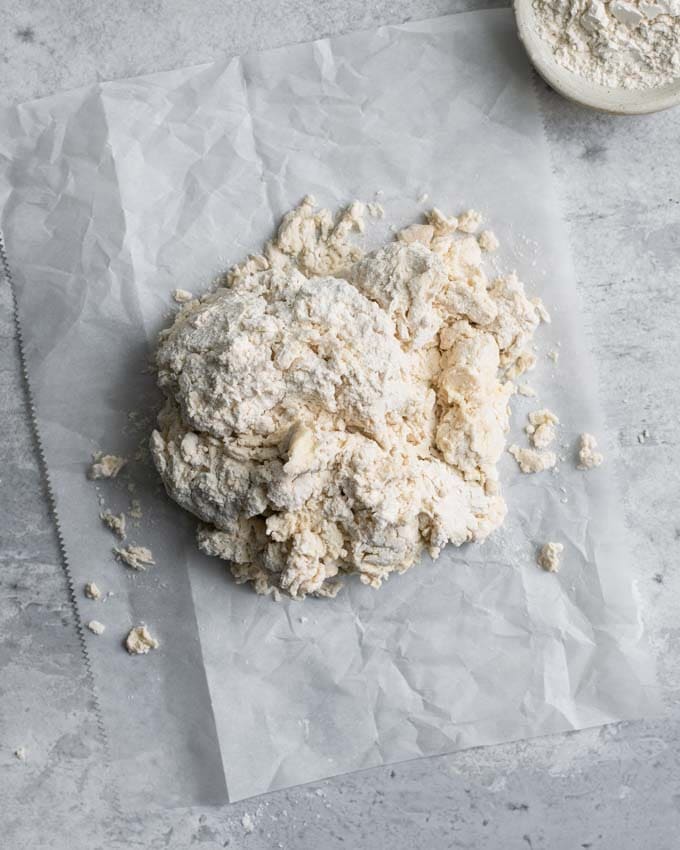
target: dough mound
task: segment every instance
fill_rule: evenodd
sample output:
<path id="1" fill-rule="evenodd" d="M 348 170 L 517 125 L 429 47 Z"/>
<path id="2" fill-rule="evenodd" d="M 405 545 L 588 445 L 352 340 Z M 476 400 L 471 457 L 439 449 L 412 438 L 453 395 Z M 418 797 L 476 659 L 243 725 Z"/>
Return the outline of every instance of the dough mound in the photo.
<path id="1" fill-rule="evenodd" d="M 349 235 L 363 228 L 363 205 L 356 202 L 335 218 L 308 199 L 284 218 L 277 237 L 265 249 L 228 273 L 209 294 L 183 305 L 172 326 L 161 334 L 156 357 L 159 384 L 167 400 L 151 438 L 152 455 L 170 497 L 202 520 L 197 541 L 202 551 L 228 560 L 237 582 L 252 581 L 258 593 L 335 595 L 342 573 L 358 573 L 362 582 L 377 587 L 392 572 L 403 572 L 416 562 L 424 548 L 435 558 L 446 544 L 482 540 L 502 523 L 507 509 L 499 491 L 496 464 L 505 446 L 509 398 L 515 387 L 504 375 L 517 375 L 532 360 L 525 350 L 543 314 L 542 304 L 529 301 L 515 275 L 486 280 L 477 237 L 456 231 L 457 221 L 433 211 L 428 224 L 409 227 L 392 243 L 363 257 Z"/>

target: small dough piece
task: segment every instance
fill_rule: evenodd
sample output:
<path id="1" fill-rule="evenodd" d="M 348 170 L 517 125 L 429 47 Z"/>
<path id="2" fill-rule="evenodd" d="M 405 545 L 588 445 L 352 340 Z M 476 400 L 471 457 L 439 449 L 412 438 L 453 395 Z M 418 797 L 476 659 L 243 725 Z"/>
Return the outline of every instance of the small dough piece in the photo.
<path id="1" fill-rule="evenodd" d="M 87 623 L 87 628 L 96 635 L 100 635 L 104 633 L 106 626 L 100 622 L 96 620 L 92 620 Z"/>
<path id="2" fill-rule="evenodd" d="M 18 760 L 22 761 L 26 761 L 27 757 L 27 750 L 25 746 L 20 746 L 14 751 L 14 755 Z"/>
<path id="3" fill-rule="evenodd" d="M 140 500 L 136 499 L 131 499 L 130 506 L 128 512 L 129 516 L 134 519 L 141 519 L 143 516 L 143 512 Z"/>
<path id="4" fill-rule="evenodd" d="M 556 365 L 559 359 L 559 353 L 560 352 L 555 349 L 551 349 L 547 354 L 548 359 L 550 359 Z"/>
<path id="5" fill-rule="evenodd" d="M 563 544 L 555 542 L 548 542 L 541 547 L 537 557 L 537 562 L 542 569 L 548 572 L 555 573 L 559 571 L 561 564 L 561 556 L 564 549 Z"/>
<path id="6" fill-rule="evenodd" d="M 516 460 L 522 472 L 527 474 L 541 472 L 552 468 L 556 465 L 557 459 L 555 453 L 548 451 L 542 451 L 530 448 L 524 448 L 513 444 L 508 451 Z"/>
<path id="7" fill-rule="evenodd" d="M 367 205 L 367 212 L 372 218 L 381 219 L 383 218 L 385 213 L 384 208 L 381 203 L 375 202 L 369 202 Z"/>
<path id="8" fill-rule="evenodd" d="M 601 465 L 604 459 L 603 455 L 597 450 L 597 439 L 591 434 L 585 432 L 580 435 L 580 442 L 578 454 L 579 461 L 577 467 L 579 470 L 589 470 Z"/>
<path id="9" fill-rule="evenodd" d="M 115 478 L 126 464 L 127 460 L 122 457 L 114 455 L 103 455 L 95 460 L 92 464 L 88 473 L 88 477 L 93 480 L 102 479 L 110 479 Z"/>
<path id="10" fill-rule="evenodd" d="M 500 243 L 494 232 L 490 230 L 483 230 L 478 239 L 479 244 L 483 251 L 490 252 L 488 253 L 495 252 L 499 247 Z"/>
<path id="11" fill-rule="evenodd" d="M 117 536 L 122 539 L 124 539 L 126 535 L 126 519 L 125 514 L 121 512 L 118 516 L 114 514 L 109 510 L 100 513 L 100 518 L 105 525 Z"/>
<path id="12" fill-rule="evenodd" d="M 117 558 L 133 569 L 140 571 L 146 570 L 147 566 L 155 564 L 151 550 L 147 547 L 134 545 L 130 545 L 122 548 L 114 548 L 113 551 Z"/>
<path id="13" fill-rule="evenodd" d="M 517 384 L 517 393 L 525 397 L 530 397 L 532 398 L 537 396 L 537 392 L 534 388 L 527 384 Z"/>
<path id="14" fill-rule="evenodd" d="M 159 641 L 152 636 L 144 624 L 132 628 L 126 637 L 125 644 L 128 653 L 137 655 L 146 654 L 152 649 L 157 649 L 159 646 Z"/>
<path id="15" fill-rule="evenodd" d="M 87 582 L 84 587 L 84 593 L 86 597 L 93 600 L 97 600 L 101 598 L 101 592 L 97 585 L 93 582 Z"/>
<path id="16" fill-rule="evenodd" d="M 529 437 L 534 447 L 538 449 L 545 449 L 552 443 L 556 435 L 555 425 L 559 424 L 559 420 L 557 416 L 548 409 L 542 409 L 528 414 L 529 424 L 525 427 L 525 431 Z"/>
<path id="17" fill-rule="evenodd" d="M 193 300 L 194 297 L 192 293 L 187 290 L 179 288 L 177 288 L 172 291 L 172 298 L 176 303 L 183 304 Z"/>
<path id="18" fill-rule="evenodd" d="M 477 210 L 470 209 L 458 217 L 458 229 L 465 233 L 471 234 L 476 232 L 480 226 L 483 219 L 481 214 Z"/>

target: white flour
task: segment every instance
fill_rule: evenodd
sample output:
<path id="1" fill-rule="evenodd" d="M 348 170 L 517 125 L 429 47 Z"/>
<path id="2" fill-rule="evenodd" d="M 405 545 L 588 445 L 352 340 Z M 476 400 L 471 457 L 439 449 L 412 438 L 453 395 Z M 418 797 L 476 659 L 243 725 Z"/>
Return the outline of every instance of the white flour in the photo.
<path id="1" fill-rule="evenodd" d="M 659 86 L 680 78 L 680 0 L 610 0 L 534 0 L 533 5 L 537 31 L 550 46 L 557 60 L 567 69 L 592 82 L 611 88 L 642 89 Z"/>

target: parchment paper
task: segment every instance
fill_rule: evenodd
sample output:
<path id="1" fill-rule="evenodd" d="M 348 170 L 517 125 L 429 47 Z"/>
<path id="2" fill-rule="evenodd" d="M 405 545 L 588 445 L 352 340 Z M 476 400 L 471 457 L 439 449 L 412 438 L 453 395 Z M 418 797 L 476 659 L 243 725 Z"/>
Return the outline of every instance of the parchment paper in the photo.
<path id="1" fill-rule="evenodd" d="M 570 258 L 552 187 L 549 158 L 528 65 L 516 40 L 509 10 L 465 14 L 373 31 L 131 80 L 106 83 L 23 105 L 4 113 L 0 141 L 4 172 L 2 225 L 13 278 L 35 411 L 80 614 L 108 624 L 104 636 L 86 635 L 99 710 L 108 737 L 112 768 L 125 805 L 231 800 L 368 766 L 630 718 L 652 711 L 654 674 L 644 643 L 628 566 L 621 515 L 608 465 L 589 473 L 576 472 L 573 454 L 579 431 L 594 431 L 608 452 L 591 360 L 585 349 Z M 407 224 L 432 203 L 453 214 L 471 205 L 483 212 L 505 247 L 496 260 L 501 269 L 516 268 L 532 294 L 541 295 L 553 313 L 554 325 L 539 332 L 539 367 L 529 377 L 541 400 L 517 398 L 512 438 L 521 440 L 527 411 L 546 405 L 560 414 L 563 461 L 558 472 L 521 477 L 512 458 L 504 457 L 501 470 L 510 513 L 504 528 L 485 545 L 446 550 L 436 564 L 426 563 L 375 591 L 350 581 L 338 599 L 275 603 L 233 583 L 223 563 L 200 555 L 193 544 L 193 520 L 164 497 L 149 462 L 133 461 L 119 479 L 96 487 L 84 477 L 91 452 L 100 449 L 133 457 L 159 403 L 147 362 L 156 332 L 167 320 L 172 287 L 202 291 L 212 274 L 260 247 L 281 215 L 308 191 L 331 207 L 378 192 L 388 217 L 367 234 L 369 247 L 389 237 L 388 224 Z M 138 497 L 145 513 L 129 539 L 152 547 L 158 566 L 135 575 L 112 560 L 112 537 L 99 525 L 97 496 L 115 510 Z M 129 626 L 146 621 L 162 646 L 144 658 L 129 658 L 120 645 Z M 536 548 L 548 539 L 565 543 L 563 570 L 551 576 L 535 566 Z M 115 594 L 95 603 L 82 597 L 82 584 L 89 579 Z M 559 343 L 557 367 L 544 354 Z"/>

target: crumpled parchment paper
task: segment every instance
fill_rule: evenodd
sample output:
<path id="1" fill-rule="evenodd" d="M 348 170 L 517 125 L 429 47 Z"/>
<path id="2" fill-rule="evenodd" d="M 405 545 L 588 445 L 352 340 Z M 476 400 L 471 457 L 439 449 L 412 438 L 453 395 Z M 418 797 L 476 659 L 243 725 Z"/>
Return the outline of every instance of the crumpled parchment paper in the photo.
<path id="1" fill-rule="evenodd" d="M 0 124 L 2 226 L 13 279 L 36 418 L 77 603 L 83 622 L 96 617 L 109 627 L 103 637 L 86 636 L 98 710 L 106 732 L 117 789 L 126 805 L 184 804 L 236 799 L 373 765 L 604 723 L 649 713 L 654 703 L 654 671 L 645 649 L 610 468 L 576 472 L 573 453 L 579 431 L 594 431 L 607 451 L 592 362 L 586 351 L 566 236 L 554 195 L 547 147 L 527 62 L 515 38 L 512 14 L 502 10 L 465 14 L 371 31 L 131 80 L 104 83 L 12 108 Z M 375 592 L 350 580 L 338 599 L 275 603 L 233 583 L 223 563 L 200 556 L 193 542 L 194 521 L 165 497 L 143 452 L 116 481 L 95 485 L 84 477 L 90 455 L 98 449 L 133 456 L 146 441 L 159 400 L 147 362 L 157 330 L 168 321 L 171 288 L 202 292 L 214 273 L 261 246 L 282 214 L 310 191 L 324 206 L 377 197 L 385 206 L 386 220 L 371 226 L 365 242 L 376 245 L 433 203 L 452 214 L 471 206 L 481 210 L 505 247 L 494 260 L 502 270 L 517 269 L 529 292 L 543 297 L 555 321 L 538 332 L 538 369 L 528 377 L 541 399 L 516 398 L 512 439 L 522 440 L 527 411 L 546 405 L 559 414 L 562 462 L 557 472 L 523 477 L 509 456 L 501 464 L 510 511 L 505 527 L 484 545 L 450 549 Z M 99 500 L 116 511 L 138 497 L 145 515 L 131 526 L 129 540 L 152 547 L 158 566 L 136 575 L 113 560 L 111 535 L 99 524 Z M 162 645 L 140 659 L 128 657 L 120 644 L 130 626 L 145 621 Z M 563 570 L 551 576 L 535 566 L 536 548 L 548 539 L 565 543 Z M 97 603 L 84 598 L 82 585 L 92 579 L 109 595 Z M 557 366 L 544 355 L 559 344 Z"/>

